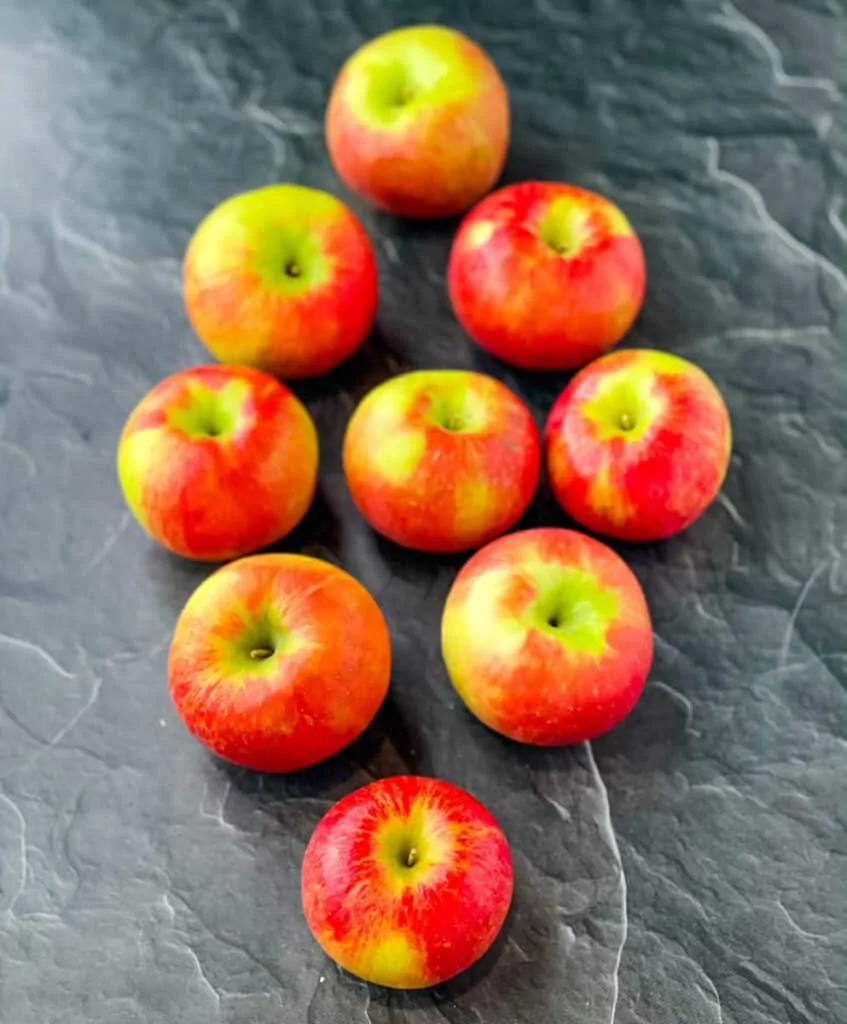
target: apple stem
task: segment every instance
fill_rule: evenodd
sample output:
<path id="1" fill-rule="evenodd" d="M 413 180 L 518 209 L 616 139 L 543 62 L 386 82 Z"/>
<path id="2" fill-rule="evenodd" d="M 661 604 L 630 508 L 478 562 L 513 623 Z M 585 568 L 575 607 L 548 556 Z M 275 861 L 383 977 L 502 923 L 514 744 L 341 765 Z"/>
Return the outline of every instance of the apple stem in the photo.
<path id="1" fill-rule="evenodd" d="M 265 660 L 273 655 L 273 649 L 265 647 L 252 649 L 249 653 L 249 657 L 253 660 Z"/>
<path id="2" fill-rule="evenodd" d="M 632 417 L 629 413 L 625 412 L 620 415 L 620 427 L 625 431 L 631 430 L 634 426 L 634 421 Z"/>
<path id="3" fill-rule="evenodd" d="M 406 866 L 410 868 L 415 866 L 419 857 L 417 851 L 414 847 L 409 850 L 405 860 Z"/>
<path id="4" fill-rule="evenodd" d="M 292 261 L 287 264 L 285 268 L 285 272 L 287 276 L 295 278 L 299 277 L 301 274 L 301 269 L 297 263 Z"/>

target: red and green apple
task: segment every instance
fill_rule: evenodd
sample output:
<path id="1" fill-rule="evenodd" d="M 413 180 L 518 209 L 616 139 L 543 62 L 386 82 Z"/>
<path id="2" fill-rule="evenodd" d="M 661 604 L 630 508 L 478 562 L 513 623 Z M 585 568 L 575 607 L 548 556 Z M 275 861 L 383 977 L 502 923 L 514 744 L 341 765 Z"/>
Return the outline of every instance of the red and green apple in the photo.
<path id="1" fill-rule="evenodd" d="M 388 380 L 365 395 L 347 426 L 343 449 L 344 472 L 355 504 L 374 529 L 402 546 L 433 552 L 454 552 L 478 546 L 510 528 L 526 510 L 536 490 L 540 463 L 540 439 L 530 412 L 521 400 L 503 384 L 488 375 L 458 370 L 413 371 Z"/>
<path id="2" fill-rule="evenodd" d="M 318 439 L 308 411 L 288 388 L 270 375 L 247 367 L 213 365 L 186 369 L 163 380 L 142 398 L 129 417 L 119 440 L 117 464 L 119 479 L 128 507 L 147 532 L 171 551 L 190 558 L 217 561 L 242 555 L 270 544 L 290 532 L 306 513 L 315 494 L 318 466 Z"/>
<path id="3" fill-rule="evenodd" d="M 353 792 L 333 806 L 319 823 L 307 846 L 302 865 L 302 899 L 307 924 L 322 949 L 347 971 L 369 982 L 394 988 L 415 989 L 438 985 L 468 968 L 490 948 L 507 916 L 513 889 L 513 871 L 508 843 L 492 814 L 467 791 L 444 781 L 413 776 L 398 776 L 378 781 Z"/>
<path id="4" fill-rule="evenodd" d="M 509 102 L 507 90 L 492 60 L 477 44 L 455 30 L 435 25 L 417 25 L 394 30 L 369 41 L 346 61 L 333 87 L 326 115 L 326 137 L 330 156 L 339 175 L 351 189 L 385 211 L 407 217 L 444 217 L 465 211 L 495 184 L 503 167 L 509 140 Z"/>
<path id="5" fill-rule="evenodd" d="M 508 363 L 532 370 L 559 370 L 583 365 L 615 344 L 628 331 L 640 309 L 645 291 L 646 270 L 642 247 L 624 213 L 608 199 L 587 190 L 563 183 L 530 181 L 502 188 L 483 199 L 463 220 L 453 242 L 448 267 L 448 288 L 454 312 L 467 333 L 486 351 Z"/>
<path id="6" fill-rule="evenodd" d="M 281 378 L 307 378 L 330 370 L 357 351 L 372 327 L 377 303 L 377 270 L 372 245 L 361 223 L 347 206 L 326 192 L 293 184 L 277 184 L 234 195 L 215 207 L 201 222 L 189 242 L 182 267 L 186 311 L 195 331 L 211 353 L 221 361 L 253 366 Z"/>
<path id="7" fill-rule="evenodd" d="M 611 729 L 631 711 L 642 693 L 653 655 L 652 627 L 646 601 L 636 577 L 617 554 L 600 542 L 573 530 L 541 528 L 514 533 L 496 540 L 472 556 L 459 573 L 449 593 L 442 617 L 442 653 L 452 684 L 470 711 L 490 728 L 518 742 L 544 746 L 567 744 L 593 738 Z"/>
<path id="8" fill-rule="evenodd" d="M 652 350 L 627 350 L 605 355 L 580 371 L 560 395 L 549 414 L 545 435 L 546 455 L 551 487 L 560 505 L 575 521 L 595 532 L 633 541 L 651 541 L 666 538 L 687 527 L 700 516 L 718 494 L 728 469 L 732 439 L 730 418 L 722 396 L 709 376 L 697 366 L 675 355 Z"/>
<path id="9" fill-rule="evenodd" d="M 371 722 L 387 693 L 391 663 L 389 633 L 379 607 L 365 588 L 345 571 L 319 559 L 293 554 L 260 554 L 229 563 L 202 582 L 186 603 L 177 623 L 169 654 L 169 689 L 178 712 L 189 731 L 218 756 L 238 765 L 264 772 L 286 772 L 307 767 L 330 757 L 358 737 Z"/>

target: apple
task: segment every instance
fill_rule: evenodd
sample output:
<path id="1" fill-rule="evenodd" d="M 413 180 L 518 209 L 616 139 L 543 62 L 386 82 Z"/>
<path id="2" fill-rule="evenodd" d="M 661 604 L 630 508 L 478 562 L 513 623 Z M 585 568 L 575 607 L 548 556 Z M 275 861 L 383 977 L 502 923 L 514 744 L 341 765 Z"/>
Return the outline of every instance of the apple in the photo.
<path id="1" fill-rule="evenodd" d="M 192 735 L 220 757 L 235 764 L 263 772 L 285 772 L 308 767 L 338 752 L 362 733 L 378 711 L 388 690 L 391 660 L 389 634 L 380 609 L 366 589 L 345 571 L 320 559 L 292 554 L 261 554 L 231 562 L 207 578 L 191 595 L 178 620 L 170 648 L 168 668 L 170 693 L 180 717 Z"/>
<path id="2" fill-rule="evenodd" d="M 215 365 L 192 368 L 173 374 L 154 387 L 135 407 L 122 430 L 117 453 L 118 476 L 126 502 L 137 520 L 151 536 L 173 552 L 193 559 L 218 561 L 236 557 L 265 546 L 287 534 L 304 517 L 316 491 L 319 440 L 308 411 L 286 386 L 263 372 L 246 367 Z"/>
<path id="3" fill-rule="evenodd" d="M 455 30 L 435 25 L 417 25 L 389 32 L 364 44 L 345 63 L 333 87 L 326 115 L 326 136 L 329 153 L 338 174 L 351 189 L 375 205 L 397 215 L 420 218 L 452 216 L 467 209 L 496 183 L 504 164 L 509 138 L 509 102 L 507 89 L 490 57 L 474 42 Z"/>
<path id="4" fill-rule="evenodd" d="M 455 237 L 448 262 L 448 287 L 454 313 L 468 334 L 486 351 L 510 364 L 527 369 L 558 370 L 581 366 L 615 344 L 629 330 L 643 302 L 646 274 L 642 247 L 625 215 L 616 205 L 598 194 L 568 184 L 532 181 L 504 187 L 483 199 L 463 220 Z"/>
<path id="5" fill-rule="evenodd" d="M 346 430 L 343 448 L 344 473 L 355 504 L 373 528 L 398 544 L 424 551 L 453 552 L 475 547 L 510 528 L 528 507 L 537 486 L 540 462 L 540 439 L 531 414 L 522 401 L 502 383 L 484 374 L 457 370 L 412 371 L 390 379 L 369 392 L 355 410 Z"/>
<path id="6" fill-rule="evenodd" d="M 448 595 L 442 618 L 442 652 L 452 685 L 472 713 L 492 729 L 516 741 L 542 746 L 568 744 L 590 739 L 609 730 L 631 711 L 642 692 L 653 657 L 652 626 L 645 598 L 636 577 L 618 555 L 601 542 L 569 529 L 541 528 L 514 533 L 496 540 L 472 556 L 460 571 Z"/>
<path id="7" fill-rule="evenodd" d="M 344 969 L 366 981 L 394 988 L 417 989 L 440 984 L 469 967 L 489 949 L 506 919 L 513 891 L 513 869 L 507 841 L 490 811 L 463 789 L 438 779 L 410 776 L 385 778 L 357 790 L 336 803 L 317 825 L 304 854 L 301 879 L 303 907 L 308 926 L 321 948 Z"/>
<path id="8" fill-rule="evenodd" d="M 708 375 L 691 362 L 667 353 L 650 350 L 626 350 L 604 356 L 580 371 L 557 399 L 549 415 L 545 434 L 546 456 L 551 487 L 560 505 L 574 520 L 595 532 L 633 541 L 650 541 L 669 537 L 691 524 L 716 497 L 728 470 L 732 439 L 729 415 L 719 391 Z"/>
<path id="9" fill-rule="evenodd" d="M 371 330 L 377 305 L 377 269 L 372 245 L 360 221 L 341 201 L 325 192 L 292 184 L 277 184 L 234 195 L 215 207 L 200 223 L 189 243 L 182 266 L 186 312 L 198 336 L 215 357 L 225 362 L 254 366 L 282 378 L 306 378 L 331 370 L 354 353 Z"/>

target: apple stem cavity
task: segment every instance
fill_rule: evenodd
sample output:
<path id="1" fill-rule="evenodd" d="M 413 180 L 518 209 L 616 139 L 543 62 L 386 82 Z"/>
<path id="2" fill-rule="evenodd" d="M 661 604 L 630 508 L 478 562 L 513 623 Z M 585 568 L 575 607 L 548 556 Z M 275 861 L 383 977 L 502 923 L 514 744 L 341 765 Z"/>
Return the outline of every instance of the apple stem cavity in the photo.
<path id="1" fill-rule="evenodd" d="M 298 263 L 294 261 L 289 261 L 285 267 L 285 274 L 290 277 L 296 278 L 301 277 L 302 271 Z"/>
<path id="2" fill-rule="evenodd" d="M 405 106 L 413 99 L 414 93 L 410 84 L 404 83 L 397 94 L 396 106 L 401 107 Z"/>

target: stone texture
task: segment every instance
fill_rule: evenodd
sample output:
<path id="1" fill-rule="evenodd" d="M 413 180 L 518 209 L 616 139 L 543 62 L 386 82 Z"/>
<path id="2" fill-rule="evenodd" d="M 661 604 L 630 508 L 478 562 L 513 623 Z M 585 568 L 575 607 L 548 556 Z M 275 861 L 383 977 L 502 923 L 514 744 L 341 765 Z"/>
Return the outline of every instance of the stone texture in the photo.
<path id="1" fill-rule="evenodd" d="M 6 0 L 0 7 L 0 1009 L 3 1024 L 349 1024 L 471 1024 L 715 1024 L 828 1024 L 847 1019 L 845 538 L 847 534 L 847 118 L 844 8 L 834 0 L 639 2 L 635 0 L 273 3 L 269 0 Z M 373 729 L 339 758 L 289 779 L 258 776 L 218 764 L 188 737 L 170 706 L 165 683 L 166 645 L 182 602 L 208 570 L 167 556 L 148 542 L 124 510 L 114 475 L 114 447 L 128 409 L 158 378 L 206 358 L 182 312 L 178 262 L 195 222 L 226 194 L 277 180 L 297 180 L 344 194 L 325 157 L 321 116 L 335 70 L 357 43 L 394 25 L 430 19 L 462 26 L 491 51 L 513 90 L 515 132 L 506 178 L 568 178 L 612 195 L 629 213 L 644 241 L 651 278 L 645 308 L 627 343 L 665 348 L 700 362 L 724 390 L 735 424 L 735 455 L 722 498 L 685 535 L 652 547 L 618 546 L 643 581 L 654 616 L 658 657 L 643 700 L 624 725 L 590 747 L 530 753 L 498 740 L 457 707 L 437 652 L 440 607 L 460 560 L 417 557 L 376 539 L 355 514 L 339 469 L 345 419 L 369 386 L 406 367 L 473 366 L 499 375 L 529 399 L 540 421 L 566 378 L 511 372 L 476 353 L 450 315 L 443 278 L 452 224 L 402 224 L 353 202 L 380 248 L 382 295 L 378 327 L 363 352 L 335 374 L 297 388 L 317 420 L 323 449 L 321 492 L 312 514 L 284 546 L 339 561 L 373 590 L 391 623 L 397 661 L 390 698 Z M 442 775 L 475 791 L 504 823 L 514 847 L 518 891 L 507 931 L 491 955 L 468 975 L 429 994 L 393 995 L 341 976 L 311 941 L 299 911 L 298 866 L 306 839 L 329 802 L 371 778 L 400 770 Z M 565 523 L 543 489 L 526 522 Z"/>

